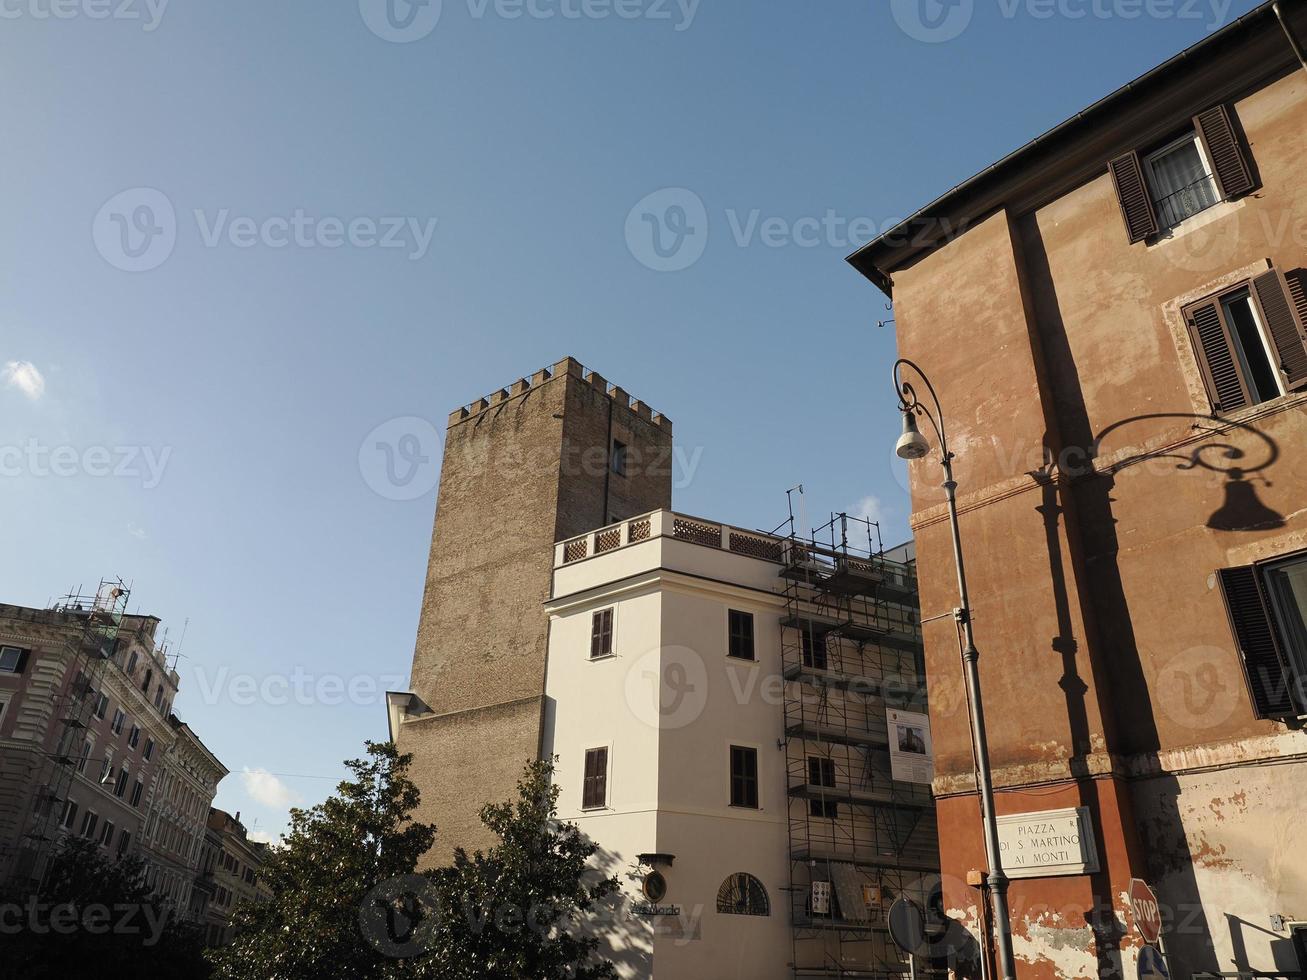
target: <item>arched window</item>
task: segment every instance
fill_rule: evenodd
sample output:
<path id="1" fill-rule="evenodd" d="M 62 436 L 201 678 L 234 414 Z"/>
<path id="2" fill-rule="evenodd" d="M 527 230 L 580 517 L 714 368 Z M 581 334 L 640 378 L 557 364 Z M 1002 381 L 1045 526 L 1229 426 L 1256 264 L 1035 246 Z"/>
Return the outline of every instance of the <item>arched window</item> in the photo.
<path id="1" fill-rule="evenodd" d="M 766 916 L 770 914 L 769 900 L 765 888 L 758 879 L 748 873 L 737 873 L 729 876 L 720 887 L 717 900 L 717 909 L 719 913 L 743 915 Z"/>

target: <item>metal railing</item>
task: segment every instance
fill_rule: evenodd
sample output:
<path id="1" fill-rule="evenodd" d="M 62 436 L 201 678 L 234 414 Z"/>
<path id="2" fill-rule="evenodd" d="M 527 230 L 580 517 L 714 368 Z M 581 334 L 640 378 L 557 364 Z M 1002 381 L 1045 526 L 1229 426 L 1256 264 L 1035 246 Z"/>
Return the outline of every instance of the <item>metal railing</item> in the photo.
<path id="1" fill-rule="evenodd" d="M 1163 229 L 1172 227 L 1219 202 L 1215 183 L 1211 174 L 1202 173 L 1188 184 L 1173 192 L 1155 200 L 1154 205 L 1160 225 Z"/>

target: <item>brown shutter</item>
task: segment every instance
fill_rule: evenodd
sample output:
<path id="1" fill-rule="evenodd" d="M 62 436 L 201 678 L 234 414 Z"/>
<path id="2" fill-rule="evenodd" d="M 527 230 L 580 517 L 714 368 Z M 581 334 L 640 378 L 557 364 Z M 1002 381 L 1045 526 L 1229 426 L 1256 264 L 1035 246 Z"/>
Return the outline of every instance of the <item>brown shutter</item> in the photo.
<path id="1" fill-rule="evenodd" d="M 1222 104 L 1200 114 L 1194 118 L 1195 129 L 1203 143 L 1222 197 L 1227 200 L 1247 194 L 1255 186 L 1248 152 L 1235 128 L 1228 108 Z"/>
<path id="2" fill-rule="evenodd" d="M 1263 320 L 1278 353 L 1278 366 L 1290 391 L 1307 387 L 1307 327 L 1303 324 L 1307 317 L 1307 295 L 1301 275 L 1297 275 L 1293 284 L 1277 270 L 1271 270 L 1254 279 L 1252 288 L 1261 310 Z"/>
<path id="3" fill-rule="evenodd" d="M 1242 655 L 1249 692 L 1259 718 L 1281 718 L 1295 715 L 1288 674 L 1276 641 L 1274 629 L 1253 567 L 1240 567 L 1219 570 L 1219 576 L 1233 632 Z"/>
<path id="4" fill-rule="evenodd" d="M 1159 230 L 1157 218 L 1138 152 L 1132 151 L 1113 160 L 1109 164 L 1130 243 L 1135 243 L 1156 234 Z"/>
<path id="5" fill-rule="evenodd" d="M 1207 389 L 1215 410 L 1228 411 L 1246 406 L 1252 401 L 1247 385 L 1237 367 L 1233 348 L 1218 299 L 1213 299 L 1188 308 L 1185 312 L 1193 344 L 1198 355 Z"/>
<path id="6" fill-rule="evenodd" d="M 585 771 L 583 781 L 583 808 L 592 808 L 604 806 L 606 801 L 607 748 L 587 750 L 585 757 Z"/>

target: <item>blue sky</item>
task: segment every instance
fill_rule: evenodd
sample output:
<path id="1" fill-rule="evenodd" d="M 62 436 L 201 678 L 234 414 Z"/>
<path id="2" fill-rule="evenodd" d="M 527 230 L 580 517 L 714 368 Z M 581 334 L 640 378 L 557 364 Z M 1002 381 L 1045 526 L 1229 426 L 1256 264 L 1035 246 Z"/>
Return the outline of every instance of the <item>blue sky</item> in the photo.
<path id="1" fill-rule="evenodd" d="M 842 261 L 857 244 L 1064 118 L 1256 5 L 1252 0 L 449 0 L 411 8 L 402 0 L 3 0 L 0 4 L 0 83 L 6 152 L 0 201 L 0 601 L 37 605 L 110 574 L 133 582 L 135 607 L 162 617 L 183 657 L 177 710 L 232 770 L 216 801 L 268 834 L 284 827 L 287 804 L 320 800 L 365 739 L 386 737 L 381 691 L 408 676 L 435 499 L 431 467 L 398 492 L 364 448 L 389 439 L 401 462 L 434 447 L 448 411 L 570 353 L 671 417 L 685 457 L 677 508 L 765 529 L 785 518 L 785 488 L 804 482 L 808 514 L 867 509 L 883 518 L 887 543 L 906 536 L 907 499 L 890 459 L 897 426 L 888 374 L 895 343 L 882 296 Z"/>

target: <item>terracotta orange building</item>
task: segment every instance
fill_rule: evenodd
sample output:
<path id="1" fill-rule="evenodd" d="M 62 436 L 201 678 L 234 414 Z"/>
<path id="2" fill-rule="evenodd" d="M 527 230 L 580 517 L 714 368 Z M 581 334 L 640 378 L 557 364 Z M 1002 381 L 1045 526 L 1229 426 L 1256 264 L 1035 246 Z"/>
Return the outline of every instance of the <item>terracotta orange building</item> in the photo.
<path id="1" fill-rule="evenodd" d="M 982 172 L 850 257 L 854 266 L 894 299 L 900 353 L 920 364 L 938 389 L 953 447 L 994 778 L 1018 972 L 1023 979 L 1135 975 L 1140 940 L 1126 897 L 1131 878 L 1151 883 L 1161 904 L 1170 974 L 1303 971 L 1307 894 L 1307 626 L 1307 61 L 1307 3 L 1263 5 Z M 930 457 L 912 465 L 913 510 L 937 768 L 935 781 L 947 909 L 979 935 L 986 932 L 985 896 L 966 877 L 986 864 L 953 607 L 959 602 L 939 465 Z"/>

